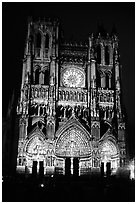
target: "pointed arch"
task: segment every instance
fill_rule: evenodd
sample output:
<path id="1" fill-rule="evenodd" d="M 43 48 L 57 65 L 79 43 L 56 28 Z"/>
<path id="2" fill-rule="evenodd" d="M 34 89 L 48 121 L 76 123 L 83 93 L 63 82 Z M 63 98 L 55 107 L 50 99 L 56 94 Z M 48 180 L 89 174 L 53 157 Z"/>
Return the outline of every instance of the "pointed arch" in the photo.
<path id="1" fill-rule="evenodd" d="M 58 130 L 56 136 L 58 136 L 55 146 L 55 154 L 60 157 L 87 157 L 91 156 L 91 149 L 89 139 L 90 141 L 90 136 L 86 129 L 84 128 L 76 118 L 72 118 L 72 116 L 65 125 Z"/>
<path id="2" fill-rule="evenodd" d="M 73 126 L 72 126 L 59 137 L 57 141 L 55 149 L 55 153 L 57 156 L 66 157 L 89 157 L 91 153 L 90 145 L 89 142 L 85 136 L 82 132 L 82 131 L 77 128 Z"/>
<path id="3" fill-rule="evenodd" d="M 25 146 L 25 152 L 31 155 L 35 155 L 39 154 L 42 149 L 44 145 L 43 138 L 42 139 L 41 135 L 36 135 L 32 137 L 28 140 L 28 141 Z"/>
<path id="4" fill-rule="evenodd" d="M 106 170 L 107 163 L 110 163 L 111 169 L 113 172 L 117 172 L 116 171 L 120 164 L 120 153 L 118 145 L 116 141 L 116 139 L 113 135 L 108 132 L 110 131 L 107 131 L 107 132 L 102 138 L 99 143 L 100 162 L 104 163 L 104 171 L 106 172 L 107 168 Z"/>
<path id="5" fill-rule="evenodd" d="M 112 142 L 109 138 L 108 140 L 104 140 L 100 146 L 100 150 L 102 153 L 102 155 L 105 151 L 108 155 L 109 153 L 109 156 L 114 156 L 118 154 L 118 150 L 116 144 L 115 146 L 114 142 Z"/>
<path id="6" fill-rule="evenodd" d="M 99 149 L 100 153 L 101 161 L 105 163 L 109 162 L 113 162 L 111 161 L 115 159 L 118 160 L 119 158 L 119 149 L 116 143 L 112 138 L 112 141 L 109 137 L 108 139 L 106 139 L 100 144 Z"/>

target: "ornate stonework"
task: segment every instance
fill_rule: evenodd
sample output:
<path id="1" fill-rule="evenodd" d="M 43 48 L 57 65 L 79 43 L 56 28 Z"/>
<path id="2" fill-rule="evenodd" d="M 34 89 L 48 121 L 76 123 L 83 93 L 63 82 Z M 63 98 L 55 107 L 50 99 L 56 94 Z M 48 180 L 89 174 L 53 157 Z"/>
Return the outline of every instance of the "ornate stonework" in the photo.
<path id="1" fill-rule="evenodd" d="M 124 165 L 126 157 L 125 140 L 125 122 L 124 122 L 121 102 L 120 71 L 118 47 L 118 39 L 116 35 L 103 37 L 99 34 L 95 38 L 93 34 L 89 37 L 89 44 L 75 43 L 62 43 L 59 37 L 59 23 L 42 21 L 34 22 L 30 21 L 28 25 L 28 32 L 23 62 L 22 81 L 20 98 L 17 109 L 17 113 L 19 121 L 19 136 L 17 166 L 17 171 L 25 169 L 26 173 L 32 173 L 35 162 L 38 174 L 42 165 L 44 169 L 44 174 L 55 174 L 53 173 L 65 174 L 67 168 L 71 168 L 71 175 L 75 170 L 75 164 L 77 164 L 79 175 L 91 173 L 93 169 L 99 169 L 103 163 L 106 172 L 106 165 L 110 163 L 112 172 L 116 171 L 118 167 Z M 71 165 L 67 167 L 67 160 Z"/>

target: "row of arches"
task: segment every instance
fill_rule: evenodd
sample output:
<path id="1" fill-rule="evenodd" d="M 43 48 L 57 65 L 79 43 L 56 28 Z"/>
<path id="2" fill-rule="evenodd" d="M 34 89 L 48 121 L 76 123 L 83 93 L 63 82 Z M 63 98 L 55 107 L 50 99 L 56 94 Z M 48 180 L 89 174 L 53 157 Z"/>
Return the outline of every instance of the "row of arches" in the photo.
<path id="1" fill-rule="evenodd" d="M 66 101 L 71 101 L 86 102 L 87 100 L 87 94 L 82 92 L 76 91 L 66 91 L 68 90 L 64 91 L 62 90 L 60 91 L 59 92 L 59 100 Z"/>
<path id="2" fill-rule="evenodd" d="M 43 161 L 43 167 L 51 166 L 56 167 L 56 156 L 59 156 L 63 158 L 66 157 L 76 157 L 80 158 L 80 160 L 78 164 L 80 168 L 80 171 L 89 168 L 95 167 L 99 167 L 102 161 L 103 162 L 105 166 L 107 162 L 111 162 L 111 164 L 112 168 L 116 169 L 118 164 L 117 161 L 119 158 L 119 153 L 118 148 L 115 142 L 115 140 L 107 138 L 99 143 L 98 150 L 93 148 L 92 143 L 89 141 L 90 137 L 81 126 L 77 125 L 78 126 L 74 125 L 70 124 L 72 125 L 66 127 L 65 129 L 63 128 L 56 140 L 55 145 L 54 147 L 53 143 L 49 148 L 49 143 L 45 142 L 45 141 L 38 132 L 30 138 L 26 144 L 26 146 L 25 151 L 23 155 L 26 153 L 27 166 L 33 166 L 31 165 L 34 160 L 37 161 Z M 85 161 L 82 161 L 83 157 L 85 158 Z M 40 122 L 36 125 L 40 126 Z M 55 152 L 53 152 L 53 149 L 55 149 Z M 50 151 L 48 150 L 50 147 Z M 20 157 L 20 161 L 22 157 Z M 20 164 L 21 166 L 21 162 L 19 162 Z M 89 159 L 90 156 L 90 161 Z"/>
<path id="3" fill-rule="evenodd" d="M 49 85 L 49 70 L 41 71 L 40 71 L 38 67 L 34 72 L 33 76 L 33 80 L 34 84 L 40 84 Z"/>
<path id="4" fill-rule="evenodd" d="M 60 119 L 65 118 L 70 118 L 72 116 L 73 112 L 76 116 L 85 120 L 87 120 L 87 119 L 89 116 L 89 110 L 86 108 L 82 106 L 83 107 L 79 106 L 75 106 L 73 109 L 71 106 L 65 106 L 65 107 L 61 105 L 60 107 L 59 105 L 58 112 L 58 116 Z"/>
<path id="5" fill-rule="evenodd" d="M 48 97 L 49 93 L 47 92 L 49 92 L 48 89 L 44 88 L 46 89 L 42 88 L 44 87 L 40 88 L 35 87 L 31 89 L 31 97 L 34 98 L 39 98 L 37 97 L 42 98 L 48 99 Z"/>
<path id="6" fill-rule="evenodd" d="M 114 117 L 114 112 L 113 108 L 109 107 L 111 108 L 108 107 L 104 109 L 100 109 L 99 112 L 100 121 L 101 120 L 108 120 Z"/>
<path id="7" fill-rule="evenodd" d="M 113 86 L 112 74 L 108 72 L 106 73 L 107 72 L 102 72 L 97 70 L 97 86 L 99 87 L 106 88 L 110 89 L 114 87 Z"/>
<path id="8" fill-rule="evenodd" d="M 105 93 L 99 93 L 98 97 L 98 101 L 101 102 L 114 102 L 114 97 L 112 93 L 108 93 L 104 94 Z"/>
<path id="9" fill-rule="evenodd" d="M 64 153 L 66 157 L 67 156 L 71 156 L 68 154 L 70 153 L 72 157 L 76 152 L 76 148 L 79 154 L 81 152 L 82 148 L 86 149 L 86 153 L 84 150 L 83 153 L 81 156 L 83 156 L 83 154 L 88 154 L 86 155 L 92 154 L 92 157 L 91 161 L 92 162 L 88 161 L 88 166 L 87 165 L 87 161 L 83 162 L 81 160 L 81 163 L 86 164 L 83 166 L 88 167 L 89 165 L 92 167 L 96 167 L 101 165 L 95 165 L 95 160 L 99 160 L 97 161 L 101 164 L 102 161 L 106 161 L 114 160 L 114 158 L 118 156 L 119 152 L 117 148 L 114 143 L 113 143 L 109 140 L 106 141 L 102 143 L 97 151 L 99 153 L 97 153 L 91 150 L 89 143 L 83 142 L 82 138 L 78 135 L 73 140 L 73 144 L 75 141 L 75 144 L 77 147 L 78 148 L 72 147 L 72 140 L 70 143 L 71 138 L 68 136 L 65 141 L 59 141 L 59 143 L 61 142 L 61 144 L 56 145 L 55 151 L 56 151 L 56 154 L 64 157 Z M 47 164 L 44 166 L 53 166 L 54 164 L 55 163 L 51 160 L 55 160 L 55 153 L 54 154 L 53 150 L 48 150 L 44 148 L 43 144 L 39 145 L 31 143 L 26 150 L 27 152 L 28 153 L 34 155 L 34 156 L 40 154 L 45 156 L 46 162 Z M 19 156 L 20 161 L 19 164 L 23 158 L 24 162 L 27 160 L 26 159 Z M 80 155 L 78 154 L 77 156 L 79 157 Z M 69 148 L 70 152 L 68 150 Z M 49 160 L 51 161 L 46 161 Z M 68 134 L 70 134 L 69 132 Z M 92 153 L 90 152 L 92 151 Z M 63 148 L 64 147 L 66 148 Z M 71 151 L 72 150 L 74 151 Z M 125 155 L 125 152 L 124 153 Z"/>
<path id="10" fill-rule="evenodd" d="M 41 105 L 35 104 L 36 105 L 32 105 L 29 110 L 29 114 L 32 116 L 46 116 L 47 112 L 47 107 L 45 105 Z"/>

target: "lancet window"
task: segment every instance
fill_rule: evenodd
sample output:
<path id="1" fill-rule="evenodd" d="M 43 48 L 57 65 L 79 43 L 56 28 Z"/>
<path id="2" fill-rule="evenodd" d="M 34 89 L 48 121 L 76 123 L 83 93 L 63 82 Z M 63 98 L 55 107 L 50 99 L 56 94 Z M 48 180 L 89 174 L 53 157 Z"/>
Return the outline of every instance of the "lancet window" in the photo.
<path id="1" fill-rule="evenodd" d="M 109 47 L 107 45 L 105 48 L 105 64 L 108 65 L 109 65 Z"/>
<path id="2" fill-rule="evenodd" d="M 39 32 L 36 37 L 36 46 L 37 48 L 41 48 L 41 34 Z"/>

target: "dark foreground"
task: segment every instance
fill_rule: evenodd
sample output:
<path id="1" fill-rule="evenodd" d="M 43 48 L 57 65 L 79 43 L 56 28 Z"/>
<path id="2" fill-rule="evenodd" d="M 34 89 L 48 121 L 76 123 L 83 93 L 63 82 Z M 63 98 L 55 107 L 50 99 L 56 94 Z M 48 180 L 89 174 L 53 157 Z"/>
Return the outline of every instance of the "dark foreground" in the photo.
<path id="1" fill-rule="evenodd" d="M 43 179 L 35 178 L 30 177 L 26 178 L 23 176 L 15 176 L 17 177 L 4 178 L 2 188 L 2 200 L 3 202 L 7 201 L 12 202 L 24 202 L 22 201 L 31 202 L 35 201 L 38 202 L 42 201 L 63 202 L 68 202 L 75 201 L 79 202 L 94 201 L 102 202 L 106 201 L 115 202 L 119 201 L 124 202 L 135 202 L 135 184 L 134 180 L 130 180 L 129 178 L 119 178 L 112 176 L 109 178 L 102 178 L 99 176 L 91 176 L 71 177 L 67 178 L 64 176 L 44 177 Z"/>

